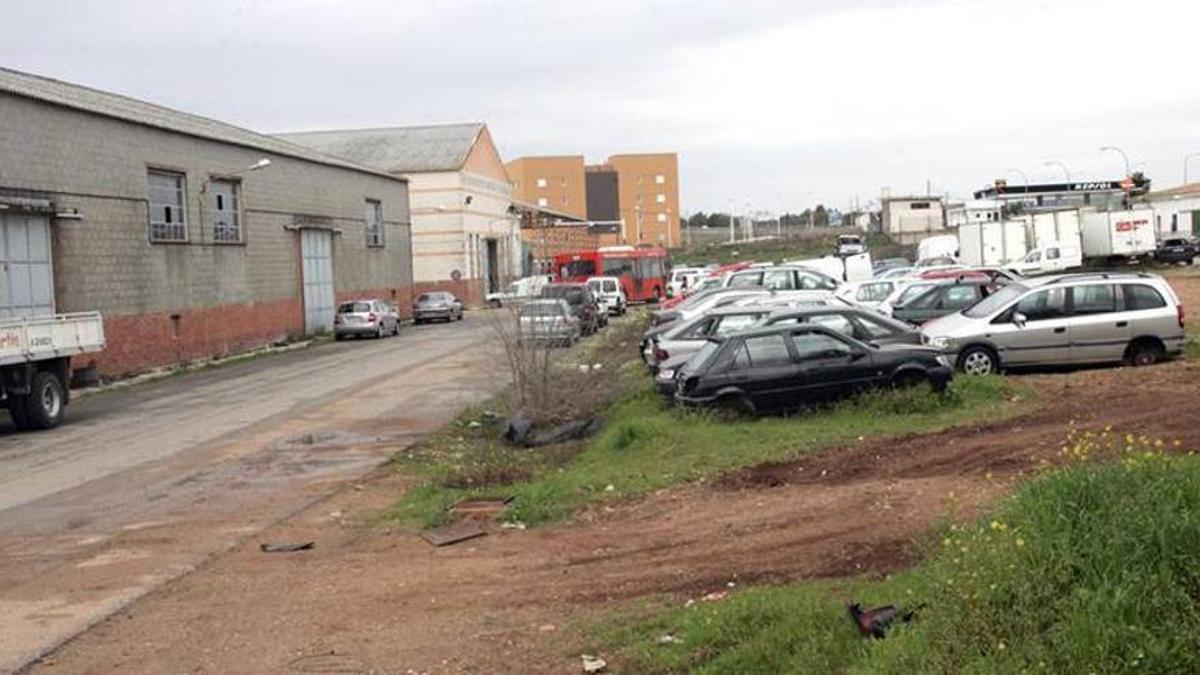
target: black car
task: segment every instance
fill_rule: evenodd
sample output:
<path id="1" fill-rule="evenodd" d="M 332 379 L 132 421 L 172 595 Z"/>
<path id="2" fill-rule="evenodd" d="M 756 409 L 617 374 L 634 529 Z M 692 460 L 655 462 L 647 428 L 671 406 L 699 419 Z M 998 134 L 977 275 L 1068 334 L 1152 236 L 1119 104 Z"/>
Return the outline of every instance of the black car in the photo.
<path id="1" fill-rule="evenodd" d="M 788 325 L 815 325 L 825 327 L 861 342 L 880 344 L 920 344 L 920 330 L 911 324 L 884 316 L 876 312 L 857 307 L 841 307 L 833 305 L 815 306 L 780 309 L 763 318 L 758 325 L 762 327 Z"/>
<path id="2" fill-rule="evenodd" d="M 1194 240 L 1180 237 L 1165 239 L 1159 242 L 1153 257 L 1159 262 L 1170 264 L 1182 263 L 1193 264 L 1195 259 L 1200 252 Z"/>
<path id="3" fill-rule="evenodd" d="M 962 279 L 937 285 L 893 308 L 892 318 L 918 325 L 940 317 L 950 315 L 972 306 L 1000 288 L 1000 285 L 990 279 Z"/>
<path id="4" fill-rule="evenodd" d="M 871 387 L 893 386 L 897 387 L 928 383 L 936 390 L 944 389 L 953 376 L 953 369 L 945 357 L 932 348 L 907 345 L 876 346 L 858 341 L 821 326 L 800 324 L 796 326 L 768 327 L 737 334 L 708 344 L 675 372 L 677 402 L 692 406 L 727 408 L 753 413 L 791 410 L 810 404 L 834 400 Z"/>
<path id="5" fill-rule="evenodd" d="M 600 317 L 599 304 L 591 290 L 586 284 L 576 283 L 564 283 L 560 284 L 549 284 L 543 287 L 539 297 L 553 299 L 560 298 L 566 300 L 571 309 L 572 314 L 579 320 L 582 335 L 590 335 L 596 332 L 600 325 Z"/>

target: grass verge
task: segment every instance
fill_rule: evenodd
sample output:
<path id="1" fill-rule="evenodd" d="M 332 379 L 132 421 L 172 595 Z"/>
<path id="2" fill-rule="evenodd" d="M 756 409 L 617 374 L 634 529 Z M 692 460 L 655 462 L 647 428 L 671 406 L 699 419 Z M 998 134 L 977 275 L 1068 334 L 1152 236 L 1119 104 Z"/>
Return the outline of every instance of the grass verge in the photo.
<path id="1" fill-rule="evenodd" d="M 608 655 L 623 671 L 652 673 L 841 672 L 865 673 L 1200 672 L 1200 456 L 1164 453 L 1147 439 L 1127 439 L 1118 459 L 1076 462 L 1029 481 L 974 524 L 951 526 L 930 544 L 929 558 L 916 568 L 879 582 L 855 580 L 839 584 L 806 582 L 734 593 L 723 602 L 639 608 L 590 627 L 587 649 Z M 925 605 L 913 623 L 895 627 L 882 642 L 862 639 L 846 615 L 844 600 L 850 597 L 873 604 Z M 1066 450 L 1073 457 L 1086 457 L 1095 440 L 1075 439 Z"/>
<path id="2" fill-rule="evenodd" d="M 593 439 L 535 450 L 510 448 L 498 440 L 504 421 L 477 409 L 469 412 L 411 453 L 397 458 L 402 470 L 426 477 L 389 513 L 392 519 L 422 527 L 445 521 L 447 506 L 460 498 L 501 493 L 516 497 L 506 517 L 532 525 L 558 521 L 589 505 L 642 495 L 663 488 L 704 479 L 736 468 L 797 457 L 830 447 L 866 439 L 930 432 L 969 422 L 990 422 L 1010 417 L 1026 409 L 1032 393 L 1005 379 L 959 377 L 943 396 L 924 389 L 872 393 L 836 406 L 789 417 L 731 421 L 702 412 L 686 412 L 667 405 L 645 384 L 617 401 L 603 416 L 606 428 Z"/>

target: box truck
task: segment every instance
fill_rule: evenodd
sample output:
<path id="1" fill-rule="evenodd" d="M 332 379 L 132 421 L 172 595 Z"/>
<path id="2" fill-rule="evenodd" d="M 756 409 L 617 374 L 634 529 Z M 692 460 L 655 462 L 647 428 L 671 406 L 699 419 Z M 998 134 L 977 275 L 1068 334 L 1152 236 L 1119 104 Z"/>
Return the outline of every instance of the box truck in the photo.
<path id="1" fill-rule="evenodd" d="M 1136 210 L 1101 212 L 1084 212 L 1081 223 L 1082 249 L 1084 258 L 1134 258 L 1148 255 L 1156 249 L 1156 236 L 1154 226 L 1153 211 L 1149 209 L 1136 209 Z"/>
<path id="2" fill-rule="evenodd" d="M 958 235 L 960 263 L 975 267 L 999 267 L 1010 261 L 1023 258 L 1028 251 L 1027 235 L 1025 224 L 1018 220 L 1001 220 L 960 224 Z"/>

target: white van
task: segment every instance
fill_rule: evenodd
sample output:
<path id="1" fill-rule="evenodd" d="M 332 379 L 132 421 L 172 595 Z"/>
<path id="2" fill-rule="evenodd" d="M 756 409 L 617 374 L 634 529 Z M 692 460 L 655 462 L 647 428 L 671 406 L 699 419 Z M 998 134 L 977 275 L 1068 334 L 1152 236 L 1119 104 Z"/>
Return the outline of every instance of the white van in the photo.
<path id="1" fill-rule="evenodd" d="M 1008 263 L 1005 267 L 1023 276 L 1061 272 L 1082 266 L 1083 261 L 1081 247 L 1075 242 L 1048 242 L 1032 250 L 1022 258 Z"/>
<path id="2" fill-rule="evenodd" d="M 671 274 L 668 283 L 666 292 L 668 297 L 675 297 L 695 287 L 697 281 L 706 270 L 700 267 L 676 267 L 671 270 Z"/>

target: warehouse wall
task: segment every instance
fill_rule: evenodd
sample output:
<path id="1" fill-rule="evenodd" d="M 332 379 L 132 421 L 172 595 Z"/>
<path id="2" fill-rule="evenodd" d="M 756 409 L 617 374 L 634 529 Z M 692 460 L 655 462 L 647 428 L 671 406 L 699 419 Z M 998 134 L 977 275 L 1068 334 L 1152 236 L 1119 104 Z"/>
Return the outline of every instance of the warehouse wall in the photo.
<path id="1" fill-rule="evenodd" d="M 326 165 L 164 131 L 0 93 L 0 193 L 51 198 L 58 212 L 77 211 L 80 218 L 56 218 L 51 222 L 56 301 L 59 312 L 98 310 L 103 313 L 110 347 L 95 361 L 107 375 L 125 374 L 181 360 L 238 351 L 304 332 L 298 226 L 334 229 L 334 273 L 337 298 L 383 296 L 407 308 L 412 288 L 411 234 L 407 183 L 384 176 Z M 187 243 L 150 243 L 148 229 L 148 168 L 168 169 L 186 174 Z M 209 209 L 200 205 L 201 187 L 209 177 L 243 170 L 266 156 L 272 166 L 240 176 L 243 243 L 214 242 Z M 384 211 L 384 246 L 368 248 L 365 236 L 365 199 L 379 199 Z"/>

